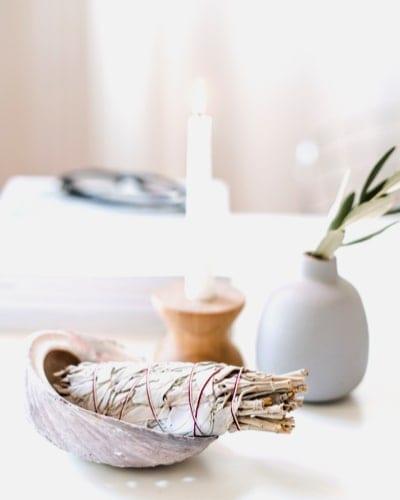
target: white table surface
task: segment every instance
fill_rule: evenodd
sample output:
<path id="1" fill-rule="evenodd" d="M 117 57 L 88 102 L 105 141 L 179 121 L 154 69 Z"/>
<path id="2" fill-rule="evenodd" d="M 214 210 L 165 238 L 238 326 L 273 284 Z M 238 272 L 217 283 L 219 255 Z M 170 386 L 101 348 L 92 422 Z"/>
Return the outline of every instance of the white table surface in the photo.
<path id="1" fill-rule="evenodd" d="M 23 405 L 24 342 L 29 331 L 24 330 L 24 319 L 16 314 L 15 322 L 20 333 L 10 332 L 0 326 L 1 464 L 0 499 L 31 498 L 51 499 L 93 498 L 100 499 L 141 498 L 199 499 L 204 498 L 235 499 L 323 499 L 400 498 L 398 467 L 400 388 L 398 380 L 399 352 L 399 324 L 398 320 L 400 275 L 399 256 L 400 229 L 396 228 L 363 245 L 340 250 L 338 256 L 340 273 L 357 287 L 364 301 L 370 328 L 370 357 L 366 377 L 349 398 L 333 404 L 319 405 L 307 404 L 295 412 L 296 427 L 290 435 L 261 434 L 247 431 L 224 435 L 197 457 L 173 466 L 142 470 L 122 470 L 86 462 L 59 450 L 36 433 L 25 420 Z M 246 295 L 247 303 L 235 326 L 233 333 L 234 340 L 242 351 L 249 367 L 255 366 L 255 346 L 257 325 L 265 298 L 273 287 L 294 277 L 301 252 L 317 239 L 325 221 L 319 217 L 280 215 L 248 215 L 238 214 L 231 217 L 232 251 L 230 257 L 233 281 Z M 139 354 L 151 357 L 160 334 L 143 336 L 119 325 L 113 336 L 124 342 L 133 344 Z M 53 327 L 44 321 L 43 328 Z"/>

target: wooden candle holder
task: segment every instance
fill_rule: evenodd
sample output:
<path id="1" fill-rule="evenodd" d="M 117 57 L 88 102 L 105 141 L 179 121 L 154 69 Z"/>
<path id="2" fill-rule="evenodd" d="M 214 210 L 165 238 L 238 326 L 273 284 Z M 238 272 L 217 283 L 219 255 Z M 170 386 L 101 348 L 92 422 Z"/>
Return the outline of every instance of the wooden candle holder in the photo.
<path id="1" fill-rule="evenodd" d="M 243 366 L 243 359 L 239 351 L 232 342 L 230 338 L 230 327 L 245 305 L 245 299 L 241 292 L 225 282 L 217 281 L 215 297 L 208 301 L 190 301 L 185 296 L 183 279 L 159 290 L 152 295 L 152 302 L 167 327 L 167 334 L 157 346 L 155 357 L 155 361 L 188 361 L 192 362 L 207 361 L 223 362 L 229 364 Z"/>

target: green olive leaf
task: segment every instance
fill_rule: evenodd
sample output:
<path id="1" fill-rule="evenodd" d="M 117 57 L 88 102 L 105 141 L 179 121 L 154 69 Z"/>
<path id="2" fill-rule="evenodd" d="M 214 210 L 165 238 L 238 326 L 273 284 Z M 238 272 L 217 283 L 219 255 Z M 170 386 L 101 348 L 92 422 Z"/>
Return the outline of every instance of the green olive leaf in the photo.
<path id="1" fill-rule="evenodd" d="M 387 179 L 378 195 L 379 197 L 379 194 L 389 194 L 394 192 L 400 189 L 400 171 L 396 171 L 392 176 Z"/>
<path id="2" fill-rule="evenodd" d="M 368 189 L 379 173 L 388 159 L 394 151 L 396 147 L 394 146 L 388 150 L 378 161 L 374 166 L 370 172 L 361 191 L 359 202 L 360 204 L 366 201 L 366 196 Z"/>
<path id="3" fill-rule="evenodd" d="M 355 207 L 347 216 L 343 222 L 341 227 L 345 228 L 354 223 L 362 219 L 367 219 L 378 217 L 386 213 L 393 205 L 395 200 L 393 195 L 389 195 L 381 198 L 371 200 Z"/>
<path id="4" fill-rule="evenodd" d="M 392 208 L 385 213 L 385 215 L 388 215 L 400 213 L 400 206 L 395 206 L 397 207 Z"/>
<path id="5" fill-rule="evenodd" d="M 355 197 L 355 192 L 350 192 L 343 201 L 341 206 L 336 216 L 332 221 L 328 229 L 331 231 L 340 228 L 343 222 L 352 209 Z"/>
<path id="6" fill-rule="evenodd" d="M 348 246 L 360 243 L 368 240 L 382 233 L 391 227 L 399 223 L 400 221 L 395 221 L 391 223 L 376 231 L 358 239 L 350 241 L 351 242 L 342 243 L 341 247 L 342 246 Z"/>
<path id="7" fill-rule="evenodd" d="M 385 179 L 378 184 L 372 189 L 365 194 L 364 198 L 364 202 L 370 200 L 378 195 L 379 192 L 379 195 L 383 187 L 387 181 L 387 179 Z"/>
<path id="8" fill-rule="evenodd" d="M 345 197 L 346 190 L 349 182 L 351 172 L 350 169 L 346 169 L 341 180 L 335 199 L 330 208 L 328 212 L 328 216 L 327 217 L 329 226 L 335 217 L 336 217 Z"/>

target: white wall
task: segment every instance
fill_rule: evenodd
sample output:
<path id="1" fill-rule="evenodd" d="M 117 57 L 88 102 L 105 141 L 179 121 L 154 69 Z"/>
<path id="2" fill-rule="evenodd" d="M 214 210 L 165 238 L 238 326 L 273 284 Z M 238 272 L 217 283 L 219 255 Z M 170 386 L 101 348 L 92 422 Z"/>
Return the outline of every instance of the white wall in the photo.
<path id="1" fill-rule="evenodd" d="M 398 2 L 385 0 L 379 2 L 295 0 L 277 2 L 268 0 L 86 0 L 0 0 L 0 182 L 16 173 L 58 173 L 68 169 L 93 164 L 130 170 L 157 170 L 173 176 L 183 176 L 185 171 L 185 139 L 189 92 L 193 79 L 200 75 L 206 78 L 210 95 L 209 109 L 214 121 L 214 173 L 229 183 L 234 210 L 286 211 L 326 209 L 342 171 L 347 165 L 355 168 L 353 183 L 357 183 L 366 170 L 385 149 L 398 142 L 400 134 L 400 67 L 397 54 L 400 40 Z M 306 139 L 317 144 L 319 155 L 313 164 L 296 161 L 296 147 Z"/>
<path id="2" fill-rule="evenodd" d="M 78 0 L 71 0 L 67 2 L 46 0 L 0 0 L 0 176 L 2 180 L 16 173 L 60 172 L 89 161 L 88 124 L 88 98 L 86 52 L 86 5 Z"/>

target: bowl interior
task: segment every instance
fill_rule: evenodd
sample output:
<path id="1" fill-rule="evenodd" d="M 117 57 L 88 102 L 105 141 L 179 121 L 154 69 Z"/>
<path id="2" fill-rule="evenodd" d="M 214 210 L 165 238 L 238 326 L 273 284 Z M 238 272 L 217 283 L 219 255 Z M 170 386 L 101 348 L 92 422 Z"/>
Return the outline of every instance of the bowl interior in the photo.
<path id="1" fill-rule="evenodd" d="M 57 378 L 54 374 L 70 365 L 75 365 L 79 364 L 81 360 L 75 355 L 65 350 L 58 349 L 56 350 L 52 350 L 48 352 L 44 359 L 44 371 L 47 379 L 52 386 L 57 382 Z"/>

